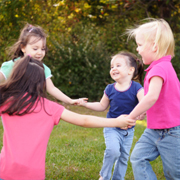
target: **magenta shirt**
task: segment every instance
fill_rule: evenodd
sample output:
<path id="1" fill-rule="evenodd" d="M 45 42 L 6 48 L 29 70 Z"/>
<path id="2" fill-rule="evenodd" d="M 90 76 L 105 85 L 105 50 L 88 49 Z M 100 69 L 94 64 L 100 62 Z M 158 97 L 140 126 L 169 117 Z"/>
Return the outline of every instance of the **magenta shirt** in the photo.
<path id="1" fill-rule="evenodd" d="M 150 65 L 145 71 L 146 71 L 146 75 L 144 81 L 144 87 L 145 95 L 147 94 L 149 86 L 150 79 L 155 76 L 160 76 L 163 80 L 163 85 L 158 99 L 154 105 L 147 111 L 147 128 L 154 129 L 165 129 L 174 127 L 180 125 L 180 83 L 177 76 L 175 71 L 171 63 L 171 56 L 165 56 L 156 61 L 153 61 Z"/>
<path id="2" fill-rule="evenodd" d="M 7 114 L 1 114 L 1 112 L 4 107 L 0 107 L 0 113 L 1 115 L 4 129 L 3 141 L 3 145 L 0 156 L 0 178 L 6 180 L 45 180 L 45 162 L 46 150 L 49 138 L 52 130 L 54 126 L 58 124 L 62 113 L 64 109 L 64 107 L 54 102 L 44 99 L 45 107 L 46 110 L 49 114 L 46 113 L 39 103 L 36 108 L 35 112 L 21 116 L 10 116 Z"/>

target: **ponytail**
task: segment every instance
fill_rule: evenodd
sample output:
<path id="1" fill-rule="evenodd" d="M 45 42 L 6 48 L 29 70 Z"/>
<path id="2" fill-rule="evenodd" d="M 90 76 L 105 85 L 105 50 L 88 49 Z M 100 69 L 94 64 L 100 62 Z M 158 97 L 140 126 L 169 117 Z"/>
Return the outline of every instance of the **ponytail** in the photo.
<path id="1" fill-rule="evenodd" d="M 136 59 L 137 69 L 136 67 L 133 75 L 133 80 L 138 80 L 142 85 L 142 81 L 144 70 L 143 62 L 137 58 Z"/>

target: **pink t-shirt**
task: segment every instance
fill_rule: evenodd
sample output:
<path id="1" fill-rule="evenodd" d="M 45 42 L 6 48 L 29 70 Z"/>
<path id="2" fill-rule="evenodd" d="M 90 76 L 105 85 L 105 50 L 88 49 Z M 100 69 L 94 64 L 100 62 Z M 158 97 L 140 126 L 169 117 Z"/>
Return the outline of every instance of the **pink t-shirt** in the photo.
<path id="1" fill-rule="evenodd" d="M 3 141 L 3 145 L 0 156 L 0 178 L 4 180 L 45 180 L 45 162 L 46 150 L 49 138 L 52 130 L 54 126 L 58 124 L 62 113 L 64 109 L 64 107 L 58 104 L 47 99 L 44 99 L 45 109 L 48 113 L 45 112 L 43 107 L 39 103 L 35 111 L 35 112 L 21 116 L 10 116 L 7 114 L 1 114 L 1 112 L 4 107 L 0 107 L 0 113 L 1 115 L 4 129 Z"/>
<path id="2" fill-rule="evenodd" d="M 160 76 L 163 80 L 163 85 L 158 99 L 154 105 L 147 111 L 147 128 L 154 129 L 166 129 L 174 127 L 180 125 L 180 83 L 177 76 L 175 71 L 171 63 L 171 56 L 166 56 L 156 61 L 153 61 L 150 66 L 146 69 L 146 75 L 144 81 L 144 85 L 145 95 L 147 94 L 149 86 L 150 79 L 155 76 Z"/>

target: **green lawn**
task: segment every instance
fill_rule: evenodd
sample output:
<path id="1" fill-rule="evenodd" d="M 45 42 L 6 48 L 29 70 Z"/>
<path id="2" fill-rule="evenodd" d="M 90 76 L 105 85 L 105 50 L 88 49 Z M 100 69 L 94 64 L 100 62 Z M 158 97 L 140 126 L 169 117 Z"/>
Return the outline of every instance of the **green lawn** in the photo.
<path id="1" fill-rule="evenodd" d="M 46 180 L 97 180 L 99 177 L 99 172 L 101 168 L 102 164 L 105 147 L 103 133 L 103 128 L 84 128 L 72 125 L 67 123 L 63 121 L 60 121 L 59 125 L 54 127 L 49 142 L 47 150 L 46 161 Z M 66 108 L 79 113 L 86 114 L 90 114 L 105 117 L 107 112 L 94 112 L 82 107 L 72 106 L 67 106 Z M 152 166 L 159 180 L 165 180 L 163 173 L 162 167 L 162 163 L 160 157 L 152 162 Z M 146 121 L 138 121 L 135 130 L 135 134 L 132 149 L 135 144 L 145 129 Z M 125 180 L 134 180 L 130 162 L 128 162 L 128 167 Z M 2 140 L 3 128 L 0 122 L 0 149 L 2 146 Z"/>

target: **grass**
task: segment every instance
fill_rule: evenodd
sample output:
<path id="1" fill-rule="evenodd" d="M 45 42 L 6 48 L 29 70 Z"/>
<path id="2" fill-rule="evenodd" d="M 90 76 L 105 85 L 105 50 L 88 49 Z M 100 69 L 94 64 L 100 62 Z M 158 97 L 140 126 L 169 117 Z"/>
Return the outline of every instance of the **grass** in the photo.
<path id="1" fill-rule="evenodd" d="M 48 145 L 46 157 L 46 180 L 97 180 L 99 177 L 99 172 L 101 169 L 105 147 L 103 133 L 103 128 L 84 128 L 69 124 L 63 121 L 60 121 L 59 125 L 54 127 L 53 131 L 52 131 Z M 107 112 L 95 112 L 82 107 L 72 106 L 66 106 L 66 108 L 79 113 L 84 114 L 90 114 L 105 117 Z M 160 157 L 151 163 L 154 171 L 156 173 L 158 180 L 165 180 L 163 173 L 162 163 Z M 135 133 L 131 152 L 135 144 L 143 132 L 146 126 L 146 121 L 137 121 L 137 124 L 135 128 Z M 134 180 L 131 165 L 129 161 L 126 175 L 125 180 Z M 2 123 L 0 123 L 0 150 L 2 146 L 2 142 L 3 130 Z"/>

